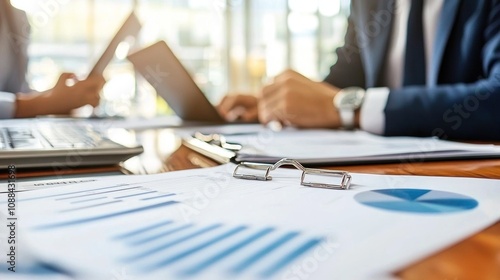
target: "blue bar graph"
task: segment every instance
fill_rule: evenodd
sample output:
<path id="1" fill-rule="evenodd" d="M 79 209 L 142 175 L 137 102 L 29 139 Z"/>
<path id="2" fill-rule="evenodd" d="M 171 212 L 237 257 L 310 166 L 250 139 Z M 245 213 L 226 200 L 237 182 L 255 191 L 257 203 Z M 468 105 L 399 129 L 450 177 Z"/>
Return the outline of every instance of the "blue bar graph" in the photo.
<path id="1" fill-rule="evenodd" d="M 194 275 L 213 265 L 219 261 L 229 256 L 233 253 L 239 250 L 255 241 L 264 236 L 272 232 L 275 228 L 265 228 L 235 244 L 217 254 L 202 262 L 188 269 L 181 272 L 181 274 L 188 276 Z"/>
<path id="2" fill-rule="evenodd" d="M 152 249 L 142 253 L 123 259 L 123 262 L 127 263 L 136 261 L 137 259 L 141 259 L 145 257 L 150 256 L 175 245 L 177 245 L 183 242 L 189 241 L 189 240 L 198 236 L 216 229 L 222 226 L 221 224 L 214 224 L 216 225 L 207 226 L 201 229 L 187 235 L 162 244 Z"/>
<path id="3" fill-rule="evenodd" d="M 155 199 L 166 197 L 174 196 L 177 194 L 165 194 L 163 195 L 162 195 L 151 197 L 140 199 L 142 200 L 146 200 L 144 201 Z"/>
<path id="4" fill-rule="evenodd" d="M 160 227 L 174 223 L 173 222 L 169 220 L 170 221 L 165 221 L 161 222 L 148 226 L 129 232 L 119 235 L 114 237 L 114 239 L 124 239 L 138 235 L 142 234 Z"/>
<path id="5" fill-rule="evenodd" d="M 182 197 L 174 193 L 163 193 L 134 185 L 118 185 L 79 191 L 72 191 L 45 196 L 31 198 L 28 200 L 54 198 L 49 203 L 58 203 L 56 213 L 72 213 L 60 217 L 68 220 L 41 224 L 33 229 L 43 231 L 74 227 L 119 218 L 125 219 L 128 215 L 135 214 L 142 215 L 130 219 L 136 223 L 136 228 L 117 230 L 122 232 L 108 237 L 110 242 L 119 243 L 120 247 L 127 250 L 114 261 L 133 268 L 137 273 L 146 275 L 164 270 L 179 277 L 198 277 L 204 273 L 219 272 L 222 278 L 235 278 L 241 275 L 253 276 L 259 278 L 269 278 L 275 276 L 321 243 L 325 239 L 317 236 L 309 236 L 299 231 L 285 230 L 272 226 L 262 227 L 251 225 L 216 223 L 206 224 L 186 223 L 169 219 L 170 220 L 144 222 L 140 217 L 160 217 L 165 208 L 169 208 L 167 215 L 176 214 L 176 206 L 182 201 Z M 91 214 L 86 214 L 88 209 L 102 210 Z M 80 214 L 76 219 L 72 214 Z M 155 213 L 155 215 L 149 215 L 148 211 Z"/>
<path id="6" fill-rule="evenodd" d="M 156 191 L 148 191 L 146 192 L 138 193 L 127 195 L 116 197 L 114 198 L 117 199 L 128 198 L 138 196 L 154 193 L 156 193 Z"/>
<path id="7" fill-rule="evenodd" d="M 299 235 L 299 232 L 289 232 L 284 235 L 260 250 L 256 253 L 252 255 L 231 269 L 229 273 L 235 274 L 239 274 L 245 270 L 251 267 L 251 266 L 262 258 L 291 240 Z"/>
<path id="8" fill-rule="evenodd" d="M 113 204 L 123 202 L 120 200 L 115 200 L 113 201 L 112 201 L 101 203 L 89 205 L 84 206 L 76 208 L 65 209 L 65 210 L 60 211 L 61 213 L 70 212 L 81 210 L 94 208 L 103 206 Z"/>
<path id="9" fill-rule="evenodd" d="M 99 195 L 107 193 L 119 192 L 124 191 L 135 189 L 137 189 L 140 187 L 128 187 L 130 188 L 125 188 L 114 190 L 105 191 L 93 193 L 84 194 L 80 195 L 67 197 L 55 199 L 58 201 L 63 200 L 67 200 L 77 198 L 86 197 L 90 196 Z"/>
<path id="10" fill-rule="evenodd" d="M 167 236 L 184 230 L 192 227 L 194 225 L 190 224 L 186 224 L 166 231 L 161 232 L 158 234 L 142 239 L 135 241 L 130 243 L 130 245 L 135 246 L 139 246 L 156 240 Z"/>
<path id="11" fill-rule="evenodd" d="M 309 250 L 313 248 L 319 244 L 323 239 L 317 238 L 313 239 L 307 241 L 303 244 L 285 256 L 277 262 L 269 267 L 260 274 L 261 277 L 267 278 L 272 276 L 282 269 L 287 265 L 302 255 Z"/>
<path id="12" fill-rule="evenodd" d="M 319 245 L 325 238 L 316 236 L 308 237 L 297 231 L 284 231 L 274 227 L 256 228 L 245 225 L 237 225 L 215 224 L 203 226 L 169 221 L 164 221 L 133 230 L 114 237 L 112 241 L 121 243 L 130 248 L 131 255 L 121 259 L 122 263 L 128 265 L 141 264 L 135 268 L 138 274 L 147 274 L 164 269 L 172 270 L 180 278 L 200 276 L 206 270 L 219 266 L 220 272 L 226 278 L 234 278 L 244 274 L 249 274 L 259 278 L 271 278 L 312 249 Z M 141 251 L 143 247 L 148 248 Z M 178 262 L 184 264 L 179 266 Z M 160 230 L 164 225 L 165 229 Z M 232 257 L 237 254 L 236 258 Z"/>
<path id="13" fill-rule="evenodd" d="M 201 244 L 191 248 L 176 255 L 167 258 L 149 267 L 147 267 L 145 271 L 153 270 L 157 270 L 166 266 L 189 256 L 205 248 L 213 245 L 244 230 L 248 228 L 245 226 L 240 226 L 235 228 L 234 228 L 227 231 L 222 234 L 215 237 Z"/>
<path id="14" fill-rule="evenodd" d="M 131 209 L 103 215 L 85 218 L 80 219 L 72 220 L 65 222 L 50 224 L 39 226 L 35 228 L 39 230 L 44 230 L 62 227 L 72 226 L 77 225 L 84 224 L 117 217 L 131 214 L 135 213 L 142 212 L 168 206 L 174 205 L 178 203 L 177 201 L 168 201 L 157 204 Z"/>
<path id="15" fill-rule="evenodd" d="M 104 199 L 108 198 L 106 196 L 102 196 L 102 197 L 93 198 L 81 200 L 75 201 L 70 202 L 70 204 L 76 204 L 88 202 L 98 200 Z"/>
<path id="16" fill-rule="evenodd" d="M 51 195 L 41 196 L 23 199 L 22 198 L 17 201 L 30 201 L 43 199 L 57 197 L 62 196 L 75 194 L 89 192 L 100 190 L 115 188 L 126 186 L 128 185 L 126 184 L 119 184 L 121 185 L 110 186 L 97 188 L 82 190 L 83 191 L 78 191 L 63 193 Z"/>

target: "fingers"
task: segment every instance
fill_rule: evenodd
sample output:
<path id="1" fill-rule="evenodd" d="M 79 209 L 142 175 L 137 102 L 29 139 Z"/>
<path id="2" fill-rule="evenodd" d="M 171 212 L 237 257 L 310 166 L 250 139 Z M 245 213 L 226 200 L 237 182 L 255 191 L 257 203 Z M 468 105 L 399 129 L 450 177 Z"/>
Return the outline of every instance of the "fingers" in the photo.
<path id="1" fill-rule="evenodd" d="M 226 95 L 216 107 L 219 112 L 222 116 L 226 116 L 231 109 L 233 109 L 236 101 L 237 96 L 227 95 Z"/>
<path id="2" fill-rule="evenodd" d="M 270 96 L 266 98 L 261 100 L 258 107 L 258 112 L 259 122 L 264 123 L 262 124 L 267 124 L 273 121 L 280 121 L 280 122 L 285 120 L 285 108 L 283 107 L 284 103 L 280 98 L 279 94 L 275 94 L 277 95 Z"/>
<path id="3" fill-rule="evenodd" d="M 94 107 L 98 106 L 100 101 L 100 95 L 99 91 L 94 91 L 93 93 L 91 92 L 87 92 L 89 93 L 85 94 L 85 103 L 90 105 Z"/>
<path id="4" fill-rule="evenodd" d="M 100 101 L 100 92 L 105 82 L 104 78 L 101 76 L 92 76 L 82 81 L 78 81 L 71 86 L 59 90 L 59 99 L 64 99 L 66 106 L 70 109 L 74 109 L 86 105 L 90 105 L 94 107 L 98 106 Z"/>
<path id="5" fill-rule="evenodd" d="M 96 75 L 88 77 L 85 81 L 92 84 L 100 85 L 104 85 L 106 82 L 106 81 L 102 75 Z"/>
<path id="6" fill-rule="evenodd" d="M 89 77 L 86 80 L 79 82 L 85 85 L 89 90 L 92 90 L 93 89 L 98 91 L 101 90 L 106 82 L 106 81 L 103 76 L 97 75 Z"/>
<path id="7" fill-rule="evenodd" d="M 318 88 L 317 83 L 296 72 L 291 70 L 287 70 L 275 78 L 273 83 L 263 88 L 261 95 L 261 100 L 259 106 L 259 121 L 266 124 L 274 121 L 278 121 L 285 125 L 299 125 L 306 115 L 311 113 L 315 114 L 315 109 L 312 107 L 318 108 L 316 103 L 311 104 L 311 100 L 315 98 L 318 93 Z"/>
<path id="8" fill-rule="evenodd" d="M 257 121 L 257 105 L 258 101 L 256 97 L 252 95 L 244 94 L 239 94 L 237 95 L 226 95 L 223 99 L 217 107 L 217 108 L 220 113 L 226 120 L 231 121 L 239 120 L 248 121 Z"/>
<path id="9" fill-rule="evenodd" d="M 263 87 L 260 93 L 260 98 L 268 98 L 268 97 L 273 95 L 281 88 L 282 84 L 280 83 L 273 83 Z"/>
<path id="10" fill-rule="evenodd" d="M 295 116 L 292 116 L 290 112 L 294 111 L 293 107 L 298 106 L 295 104 L 302 102 L 298 96 L 300 93 L 308 90 L 304 86 L 305 81 L 297 77 L 299 76 L 304 77 L 290 70 L 280 75 L 276 78 L 274 83 L 263 88 L 261 94 L 261 101 L 259 105 L 259 121 L 265 124 L 274 121 L 279 121 L 282 123 L 287 124 L 291 122 Z"/>
<path id="11" fill-rule="evenodd" d="M 76 76 L 74 73 L 65 72 L 60 75 L 56 84 L 56 87 L 63 87 L 70 86 L 74 85 L 77 81 Z"/>
<path id="12" fill-rule="evenodd" d="M 274 78 L 274 83 L 280 83 L 290 79 L 298 80 L 307 79 L 306 77 L 295 71 L 290 69 L 289 69 L 287 70 L 286 70 Z"/>
<path id="13" fill-rule="evenodd" d="M 244 122 L 253 122 L 258 120 L 258 110 L 256 106 L 253 106 L 255 107 L 244 109 L 246 110 L 239 110 L 235 109 L 233 114 L 234 121 L 239 120 L 243 121 Z"/>
<path id="14" fill-rule="evenodd" d="M 238 95 L 226 95 L 222 100 L 217 107 L 221 113 L 226 113 L 235 108 L 236 107 L 244 107 L 246 108 L 254 106 L 256 103 L 256 99 L 254 96 L 250 95 L 240 94 L 236 94 Z"/>
<path id="15" fill-rule="evenodd" d="M 89 77 L 85 80 L 78 83 L 79 90 L 75 90 L 74 94 L 81 94 L 84 105 L 90 105 L 94 107 L 99 106 L 100 96 L 100 92 L 106 82 L 103 76 L 99 75 L 95 75 Z"/>
<path id="16" fill-rule="evenodd" d="M 262 99 L 276 94 L 281 91 L 292 91 L 296 90 L 300 86 L 312 81 L 297 72 L 290 70 L 288 70 L 275 77 L 273 83 L 263 87 L 261 94 L 262 94 Z"/>

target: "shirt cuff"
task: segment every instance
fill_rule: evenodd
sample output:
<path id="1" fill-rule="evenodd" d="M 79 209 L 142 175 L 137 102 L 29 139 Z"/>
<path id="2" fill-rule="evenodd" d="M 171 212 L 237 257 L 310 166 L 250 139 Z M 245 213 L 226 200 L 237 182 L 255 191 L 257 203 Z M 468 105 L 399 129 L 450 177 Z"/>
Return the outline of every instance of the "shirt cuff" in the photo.
<path id="1" fill-rule="evenodd" d="M 0 119 L 13 118 L 14 116 L 16 99 L 16 95 L 12 93 L 4 92 L 0 92 Z"/>
<path id="2" fill-rule="evenodd" d="M 389 88 L 369 88 L 366 92 L 363 104 L 361 108 L 360 115 L 360 125 L 361 129 L 367 131 L 371 133 L 380 135 L 384 133 L 385 129 L 385 116 L 384 111 L 388 98 L 390 92 Z"/>

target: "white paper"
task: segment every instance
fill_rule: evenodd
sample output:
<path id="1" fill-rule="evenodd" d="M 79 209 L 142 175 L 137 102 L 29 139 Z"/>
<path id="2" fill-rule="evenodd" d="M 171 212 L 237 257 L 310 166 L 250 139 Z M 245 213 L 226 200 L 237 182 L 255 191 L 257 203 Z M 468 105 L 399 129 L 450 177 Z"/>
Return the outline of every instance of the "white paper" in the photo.
<path id="1" fill-rule="evenodd" d="M 254 137 L 258 135 L 265 134 L 271 131 L 269 128 L 260 124 L 226 124 L 224 125 L 215 125 L 201 126 L 197 126 L 178 128 L 174 129 L 175 133 L 182 137 L 191 136 L 196 132 L 200 132 L 204 134 L 221 134 L 227 137 L 243 137 L 244 140 L 248 137 Z M 238 140 L 241 138 L 237 138 Z"/>
<path id="2" fill-rule="evenodd" d="M 167 116 L 158 116 L 150 118 L 138 117 L 116 118 L 111 117 L 109 118 L 99 118 L 95 119 L 91 118 L 47 118 L 41 117 L 37 119 L 53 122 L 71 122 L 79 124 L 88 124 L 93 126 L 97 131 L 106 131 L 107 129 L 118 128 L 137 130 L 141 130 L 157 128 L 165 128 L 178 127 L 183 125 L 182 119 L 174 115 L 169 115 Z"/>
<path id="3" fill-rule="evenodd" d="M 110 128 L 116 128 L 133 129 L 137 130 L 157 128 L 177 127 L 182 125 L 182 121 L 179 117 L 175 116 L 157 116 L 152 118 L 130 117 L 125 118 L 121 119 L 112 119 L 114 118 L 106 119 L 107 118 L 94 120 L 90 119 L 85 121 L 92 124 L 97 127 Z"/>
<path id="4" fill-rule="evenodd" d="M 141 176 L 116 176 L 114 180 L 99 181 L 46 190 L 17 193 L 16 214 L 18 218 L 18 278 L 23 267 L 47 268 L 67 274 L 76 279 L 110 279 L 125 275 L 131 279 L 304 279 L 367 279 L 390 277 L 391 273 L 399 268 L 459 241 L 497 221 L 500 216 L 500 182 L 496 180 L 434 177 L 390 176 L 353 174 L 352 189 L 343 191 L 310 188 L 299 186 L 299 171 L 281 170 L 272 173 L 273 180 L 264 182 L 236 179 L 231 176 L 234 166 L 230 164 L 214 168 Z M 368 195 L 372 201 L 398 201 L 410 207 L 414 203 L 369 191 L 382 189 L 399 190 L 403 188 L 415 190 L 430 189 L 414 205 L 437 205 L 431 213 L 416 213 L 385 210 L 361 204 L 359 197 Z M 463 201 L 479 203 L 470 209 L 462 210 L 457 206 L 423 203 L 424 199 L 443 198 L 442 191 L 449 198 L 469 197 Z M 4 217 L 8 216 L 6 201 L 8 197 L 4 193 L 0 197 L 0 212 Z M 0 273 L 5 273 L 4 255 Z M 6 229 L 2 227 L 0 234 L 4 236 Z M 296 254 L 302 248 L 307 250 Z"/>
<path id="5" fill-rule="evenodd" d="M 79 121 L 91 124 L 98 129 L 103 131 L 110 128 L 120 128 L 136 130 L 141 130 L 157 128 L 172 128 L 179 132 L 188 132 L 191 134 L 197 131 L 209 133 L 230 133 L 228 134 L 246 132 L 257 132 L 265 129 L 265 127 L 259 124 L 236 124 L 212 125 L 205 123 L 193 121 L 184 121 L 176 115 L 170 115 L 166 116 L 157 116 L 152 118 L 132 117 L 122 118 L 84 119 L 69 119 L 73 121 Z"/>

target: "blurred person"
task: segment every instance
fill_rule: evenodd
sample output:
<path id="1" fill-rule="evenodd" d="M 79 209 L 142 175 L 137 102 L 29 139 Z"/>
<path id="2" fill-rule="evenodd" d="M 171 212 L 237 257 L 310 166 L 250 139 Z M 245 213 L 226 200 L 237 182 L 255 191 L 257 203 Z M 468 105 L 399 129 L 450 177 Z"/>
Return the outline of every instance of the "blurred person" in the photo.
<path id="1" fill-rule="evenodd" d="M 403 135 L 412 136 L 436 136 L 442 138 L 500 140 L 500 0 L 352 0 L 344 46 L 337 49 L 337 61 L 323 81 L 313 81 L 292 70 L 288 70 L 275 78 L 273 83 L 263 88 L 259 95 L 227 95 L 217 107 L 221 114 L 229 120 L 259 121 L 265 124 L 276 120 L 285 125 L 308 128 L 359 128 L 377 134 L 389 136 Z"/>
<path id="2" fill-rule="evenodd" d="M 0 0 L 0 118 L 25 117 L 34 117 L 39 115 L 56 114 L 68 114 L 74 109 L 87 105 L 97 106 L 100 98 L 99 93 L 105 82 L 102 76 L 94 76 L 82 81 L 78 81 L 73 73 L 62 73 L 53 88 L 42 92 L 33 91 L 29 89 L 26 79 L 28 61 L 27 48 L 30 27 L 25 13 L 11 6 L 10 0 Z"/>

